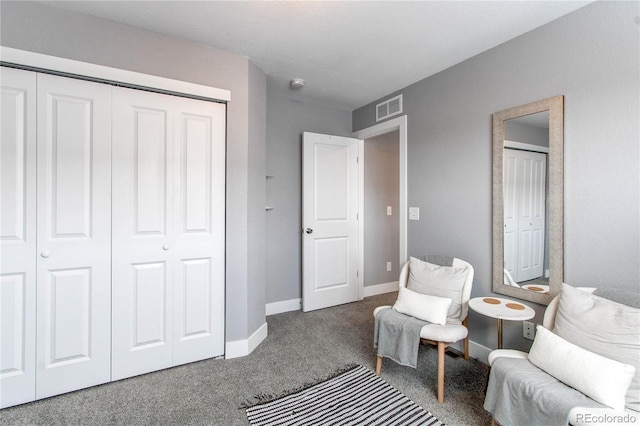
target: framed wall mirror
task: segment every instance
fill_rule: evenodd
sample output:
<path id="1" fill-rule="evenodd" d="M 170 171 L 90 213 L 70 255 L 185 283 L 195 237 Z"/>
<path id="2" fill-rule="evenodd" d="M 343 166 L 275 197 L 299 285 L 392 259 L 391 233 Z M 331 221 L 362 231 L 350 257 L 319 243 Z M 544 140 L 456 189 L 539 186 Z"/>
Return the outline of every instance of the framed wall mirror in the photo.
<path id="1" fill-rule="evenodd" d="M 560 291 L 563 278 L 563 249 L 564 171 L 564 100 L 562 95 L 493 113 L 493 292 L 546 305 Z"/>

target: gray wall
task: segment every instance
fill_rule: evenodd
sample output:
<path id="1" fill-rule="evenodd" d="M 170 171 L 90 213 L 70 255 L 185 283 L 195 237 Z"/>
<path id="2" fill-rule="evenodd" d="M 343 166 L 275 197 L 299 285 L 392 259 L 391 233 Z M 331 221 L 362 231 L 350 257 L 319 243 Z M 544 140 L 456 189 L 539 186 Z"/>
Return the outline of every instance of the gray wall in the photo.
<path id="1" fill-rule="evenodd" d="M 267 174 L 275 177 L 267 182 L 267 205 L 275 207 L 267 213 L 266 242 L 266 299 L 267 303 L 292 300 L 301 298 L 301 204 L 301 184 L 302 132 L 309 132 L 331 134 L 339 136 L 351 136 L 351 111 L 343 110 L 305 102 L 304 88 L 297 92 L 279 84 L 275 80 L 267 78 Z"/>
<path id="2" fill-rule="evenodd" d="M 549 129 L 516 122 L 513 120 L 507 120 L 505 123 L 505 140 L 513 141 L 547 147 L 549 146 Z"/>
<path id="3" fill-rule="evenodd" d="M 401 265 L 398 265 L 399 258 L 399 133 L 398 130 L 367 139 L 364 144 L 364 185 L 365 189 L 364 200 L 364 286 L 393 282 L 398 280 Z M 386 271 L 386 265 L 388 261 L 392 262 L 392 271 Z M 387 216 L 387 206 L 392 206 L 392 215 Z"/>
<path id="4" fill-rule="evenodd" d="M 408 221 L 408 254 L 413 255 L 434 252 L 455 255 L 469 261 L 475 268 L 473 296 L 492 294 L 491 276 L 492 254 L 491 223 L 492 196 L 491 189 L 491 116 L 493 112 L 557 95 L 565 95 L 565 282 L 577 286 L 614 286 L 638 291 L 640 287 L 640 156 L 639 149 L 640 43 L 639 2 L 597 2 L 397 92 L 404 95 L 404 110 L 408 117 L 408 205 L 421 207 L 420 221 Z M 470 339 L 488 347 L 496 347 L 496 322 L 472 313 L 470 317 Z M 353 129 L 358 130 L 374 124 L 376 101 L 353 112 Z M 520 323 L 505 322 L 505 347 L 528 347 L 531 342 L 522 340 Z M 536 321 L 540 322 L 544 306 L 532 304 L 537 311 Z"/>
<path id="5" fill-rule="evenodd" d="M 230 90 L 232 98 L 227 110 L 227 198 L 226 341 L 244 340 L 265 322 L 264 299 L 264 208 L 265 188 L 264 184 L 266 93 L 264 74 L 244 57 L 109 21 L 33 2 L 3 2 L 1 6 L 1 23 L 0 41 L 3 46 L 67 58 Z"/>
<path id="6" fill-rule="evenodd" d="M 244 194 L 247 198 L 248 221 L 246 227 L 248 235 L 246 240 L 248 244 L 245 266 L 248 270 L 248 277 L 247 281 L 250 285 L 247 299 L 248 311 L 247 315 L 248 325 L 248 330 L 255 330 L 265 323 L 266 271 L 266 244 L 266 213 L 264 208 L 266 201 L 265 172 L 266 168 L 266 136 L 267 76 L 256 66 L 249 61 L 248 75 L 249 93 L 249 103 L 247 124 L 249 129 L 248 146 L 248 162 L 245 171 L 248 175 L 248 191 Z M 227 262 L 229 262 L 229 253 L 227 253 Z M 226 215 L 228 222 L 230 212 Z M 228 198 L 235 194 L 227 194 Z"/>

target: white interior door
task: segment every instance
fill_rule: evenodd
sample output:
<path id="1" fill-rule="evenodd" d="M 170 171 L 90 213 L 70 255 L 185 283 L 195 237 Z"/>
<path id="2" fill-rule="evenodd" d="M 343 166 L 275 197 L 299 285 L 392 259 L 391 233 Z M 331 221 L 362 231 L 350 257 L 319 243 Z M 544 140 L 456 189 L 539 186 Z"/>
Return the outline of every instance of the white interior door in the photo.
<path id="1" fill-rule="evenodd" d="M 37 157 L 37 307 L 37 374 L 36 397 L 41 398 L 110 381 L 111 255 L 111 88 L 105 85 L 41 74 L 37 77 L 38 90 Z"/>
<path id="2" fill-rule="evenodd" d="M 172 96 L 118 88 L 114 90 L 113 145 L 113 305 L 118 308 L 113 317 L 113 380 L 170 367 L 172 363 L 172 293 L 171 281 L 174 264 L 170 261 L 173 247 L 173 143 L 173 123 L 171 116 Z"/>
<path id="3" fill-rule="evenodd" d="M 358 258 L 359 254 L 358 241 L 358 154 L 361 141 L 357 139 L 304 132 L 303 137 L 303 298 L 303 311 L 309 311 L 351 302 L 358 300 Z"/>
<path id="4" fill-rule="evenodd" d="M 0 199 L 0 408 L 35 400 L 35 364 L 36 350 L 35 346 L 36 316 L 36 209 L 36 73 L 0 67 L 1 96 Z"/>

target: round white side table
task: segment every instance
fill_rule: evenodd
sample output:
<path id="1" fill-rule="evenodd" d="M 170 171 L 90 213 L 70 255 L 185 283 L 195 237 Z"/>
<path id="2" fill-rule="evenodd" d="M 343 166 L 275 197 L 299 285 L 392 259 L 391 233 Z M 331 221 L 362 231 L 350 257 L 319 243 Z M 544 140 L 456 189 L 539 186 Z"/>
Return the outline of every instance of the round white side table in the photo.
<path id="1" fill-rule="evenodd" d="M 502 349 L 502 320 L 521 321 L 532 319 L 535 315 L 535 311 L 530 307 L 519 302 L 508 299 L 493 297 L 477 297 L 469 300 L 469 308 L 476 312 L 491 318 L 496 318 L 498 322 L 498 349 Z"/>

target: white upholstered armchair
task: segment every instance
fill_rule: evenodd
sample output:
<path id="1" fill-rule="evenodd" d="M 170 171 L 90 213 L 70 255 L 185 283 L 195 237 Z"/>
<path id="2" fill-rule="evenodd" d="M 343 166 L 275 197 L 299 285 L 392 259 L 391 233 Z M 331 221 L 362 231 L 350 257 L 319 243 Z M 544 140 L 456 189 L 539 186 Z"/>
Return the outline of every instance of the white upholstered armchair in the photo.
<path id="1" fill-rule="evenodd" d="M 544 314 L 543 325 L 539 327 L 530 353 L 505 349 L 494 350 L 489 356 L 491 370 L 484 405 L 496 422 L 502 425 L 528 425 L 569 424 L 573 425 L 594 424 L 595 419 L 614 418 L 625 419 L 615 423 L 640 425 L 640 295 L 636 292 L 611 289 L 575 288 L 564 284 L 561 293 L 550 302 Z"/>
<path id="2" fill-rule="evenodd" d="M 395 353 L 400 349 L 404 350 L 403 346 L 415 345 L 408 350 L 408 355 L 417 359 L 417 349 L 420 342 L 435 345 L 438 349 L 437 396 L 440 403 L 444 402 L 444 377 L 445 351 L 448 346 L 459 341 L 464 340 L 464 357 L 468 360 L 468 333 L 467 324 L 468 306 L 475 269 L 468 263 L 458 258 L 449 258 L 447 266 L 422 261 L 412 257 L 402 268 L 399 279 L 399 292 L 398 299 L 393 307 L 383 306 L 374 309 L 376 320 L 375 343 L 378 348 L 376 374 L 380 375 L 383 357 L 388 357 L 401 364 L 415 367 L 415 362 L 403 362 L 404 353 Z M 415 335 L 409 334 L 403 337 L 396 336 L 413 327 Z"/>

